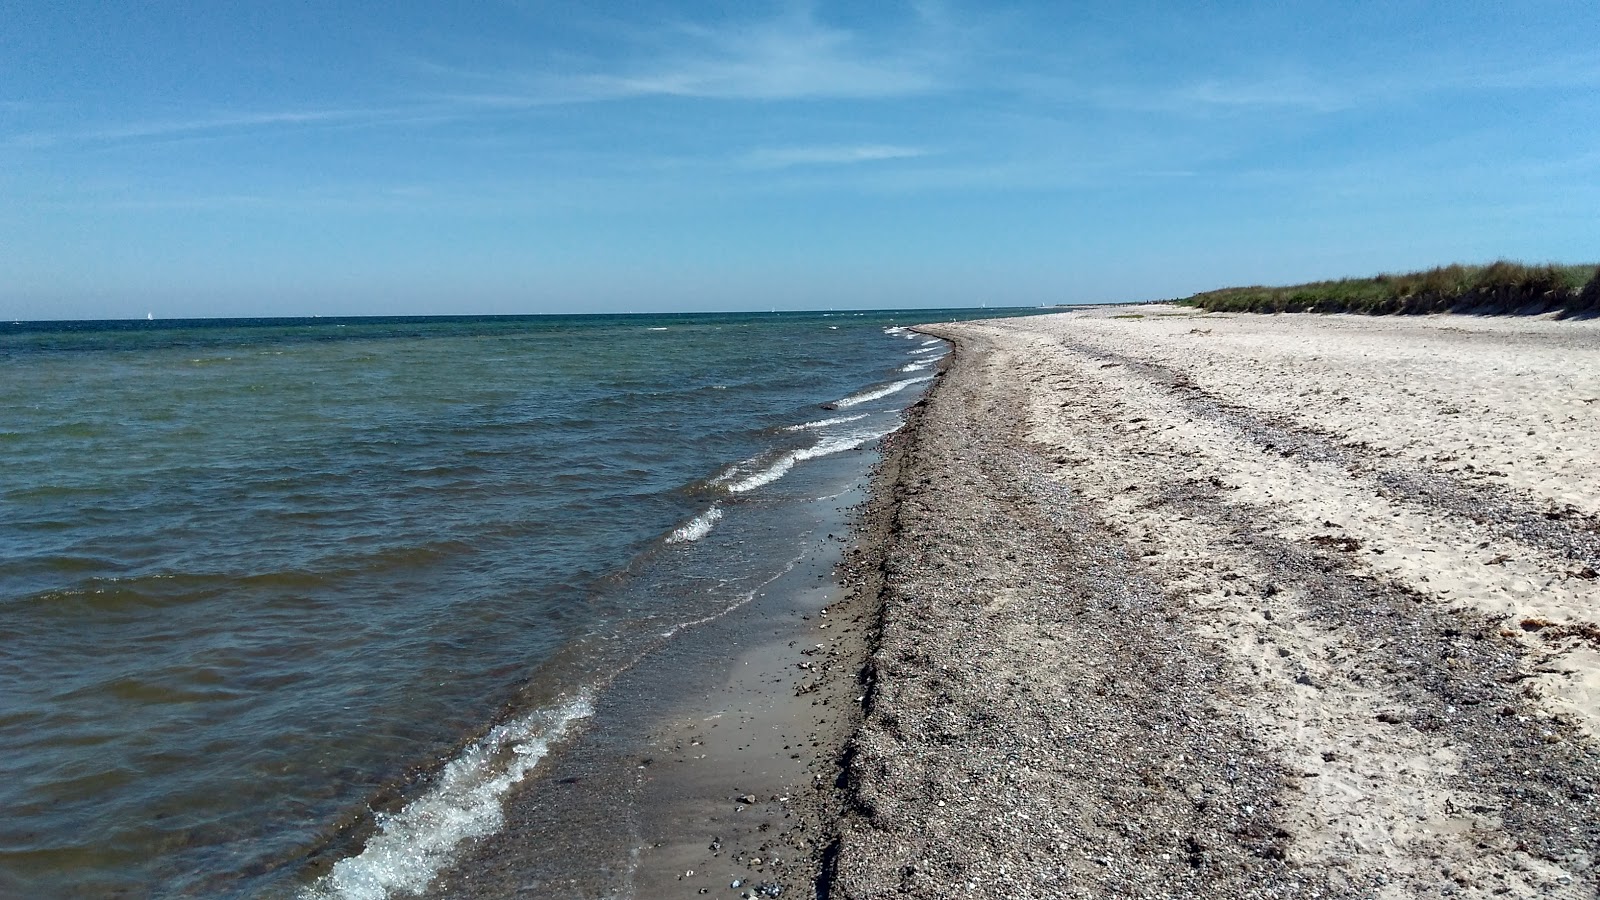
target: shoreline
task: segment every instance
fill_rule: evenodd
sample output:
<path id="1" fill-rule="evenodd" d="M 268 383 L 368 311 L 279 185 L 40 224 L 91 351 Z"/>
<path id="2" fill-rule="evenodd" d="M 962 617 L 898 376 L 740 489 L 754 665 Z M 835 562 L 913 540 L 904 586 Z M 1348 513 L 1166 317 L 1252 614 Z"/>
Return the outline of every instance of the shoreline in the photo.
<path id="1" fill-rule="evenodd" d="M 1093 309 L 1046 317 L 918 327 L 958 348 L 903 435 L 883 558 L 882 629 L 872 653 L 866 715 L 845 759 L 848 804 L 821 891 L 825 897 L 1194 896 L 1594 896 L 1600 836 L 1595 562 L 1600 562 L 1597 399 L 1600 325 L 1532 320 L 1230 316 L 1150 306 L 1139 317 Z"/>
<path id="2" fill-rule="evenodd" d="M 1593 863 L 1600 854 L 1600 628 L 1600 467 L 1596 467 L 1600 373 L 1600 323 L 1222 315 L 1160 307 L 1104 307 L 1035 318 L 918 326 L 957 345 L 853 497 L 837 506 L 849 538 L 814 534 L 811 562 L 769 593 L 782 598 L 707 627 L 697 650 L 642 666 L 622 694 L 718 646 L 717 674 L 645 722 L 648 758 L 608 758 L 617 723 L 638 724 L 616 707 L 509 806 L 508 828 L 464 855 L 427 893 L 437 896 L 627 896 L 831 897 L 1591 897 L 1600 886 Z M 573 881 L 539 881 L 527 860 L 552 853 L 573 797 L 626 797 L 629 862 Z"/>
<path id="3" fill-rule="evenodd" d="M 748 602 L 682 630 L 620 672 L 594 699 L 594 711 L 580 731 L 553 751 L 545 765 L 506 798 L 504 826 L 471 842 L 431 881 L 423 897 L 520 897 L 809 896 L 843 802 L 836 776 L 838 755 L 859 722 L 859 672 L 865 660 L 868 631 L 875 619 L 866 594 L 842 582 L 852 524 L 866 505 L 871 474 L 858 456 L 842 455 L 789 477 L 813 495 L 790 512 L 805 522 L 792 562 L 754 590 Z"/>

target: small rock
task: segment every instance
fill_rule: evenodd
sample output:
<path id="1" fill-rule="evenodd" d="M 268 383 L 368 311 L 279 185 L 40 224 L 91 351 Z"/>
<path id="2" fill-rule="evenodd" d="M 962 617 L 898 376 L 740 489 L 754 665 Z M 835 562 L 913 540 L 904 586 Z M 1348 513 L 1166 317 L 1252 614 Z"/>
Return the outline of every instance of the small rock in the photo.
<path id="1" fill-rule="evenodd" d="M 737 798 L 738 802 L 747 805 L 752 805 L 756 803 L 758 799 L 754 794 L 747 794 L 746 795 L 742 795 Z"/>

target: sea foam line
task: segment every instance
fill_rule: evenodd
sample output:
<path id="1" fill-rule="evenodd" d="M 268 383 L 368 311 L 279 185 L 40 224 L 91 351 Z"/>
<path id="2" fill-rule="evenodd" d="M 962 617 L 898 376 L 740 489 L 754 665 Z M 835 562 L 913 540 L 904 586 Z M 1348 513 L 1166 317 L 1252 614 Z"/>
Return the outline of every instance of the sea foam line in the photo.
<path id="1" fill-rule="evenodd" d="M 897 371 L 904 373 L 919 371 L 927 369 L 934 365 L 935 360 L 929 360 L 910 363 L 904 366 L 900 367 Z"/>
<path id="2" fill-rule="evenodd" d="M 853 449 L 898 430 L 897 425 L 889 430 L 849 434 L 827 438 L 809 447 L 786 452 L 773 461 L 765 468 L 736 481 L 728 482 L 725 486 L 731 493 L 743 493 L 774 482 L 783 477 L 799 462 Z"/>
<path id="3" fill-rule="evenodd" d="M 710 533 L 716 522 L 722 518 L 723 512 L 719 506 L 713 504 L 710 508 L 676 529 L 666 539 L 667 543 L 684 543 L 698 541 Z"/>
<path id="4" fill-rule="evenodd" d="M 932 376 L 923 376 L 894 382 L 884 387 L 858 393 L 842 399 L 832 404 L 836 408 L 845 408 L 889 396 L 916 384 L 931 380 Z"/>
<path id="5" fill-rule="evenodd" d="M 852 415 L 828 418 L 785 427 L 781 430 L 789 432 L 818 429 L 834 425 L 843 424 L 868 418 L 870 414 L 864 413 Z"/>
<path id="6" fill-rule="evenodd" d="M 395 814 L 378 814 L 378 829 L 358 855 L 339 860 L 329 873 L 301 893 L 302 900 L 383 900 L 396 892 L 420 893 L 429 885 L 464 840 L 493 833 L 504 825 L 503 795 L 525 778 L 576 722 L 593 714 L 592 700 L 585 694 L 559 705 L 496 726 L 442 768 L 434 784 Z"/>
<path id="7" fill-rule="evenodd" d="M 757 586 L 739 595 L 733 602 L 722 609 L 705 616 L 676 624 L 660 634 L 662 638 L 669 639 L 684 631 L 712 622 L 748 604 L 763 590 L 794 569 L 805 557 L 807 553 L 803 552 L 788 561 L 779 571 Z"/>

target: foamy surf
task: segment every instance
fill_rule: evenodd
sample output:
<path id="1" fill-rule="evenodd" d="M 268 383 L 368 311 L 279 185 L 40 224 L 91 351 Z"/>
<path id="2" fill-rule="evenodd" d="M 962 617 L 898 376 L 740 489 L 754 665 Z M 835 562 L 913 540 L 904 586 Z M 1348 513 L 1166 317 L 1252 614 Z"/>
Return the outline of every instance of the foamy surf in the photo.
<path id="1" fill-rule="evenodd" d="M 864 413 L 847 416 L 828 418 L 785 427 L 781 430 L 791 432 L 818 429 L 836 425 L 843 424 L 868 418 L 869 414 Z"/>
<path id="2" fill-rule="evenodd" d="M 420 894 L 452 857 L 462 841 L 496 832 L 504 825 L 503 796 L 526 777 L 549 752 L 551 744 L 563 737 L 574 723 L 593 714 L 592 701 L 585 695 L 562 704 L 497 726 L 444 767 L 431 787 L 396 813 L 378 816 L 378 829 L 358 855 L 338 861 L 329 873 L 301 893 L 301 900 L 385 900 L 397 892 Z"/>
<path id="3" fill-rule="evenodd" d="M 686 543 L 698 541 L 710 533 L 716 522 L 722 518 L 723 512 L 719 506 L 713 505 L 707 510 L 673 531 L 666 539 L 667 543 Z"/>
<path id="4" fill-rule="evenodd" d="M 847 397 L 835 402 L 832 406 L 836 408 L 846 408 L 886 397 L 903 390 L 913 385 L 931 380 L 932 376 L 921 376 L 897 381 L 883 387 L 861 392 Z"/>
<path id="5" fill-rule="evenodd" d="M 935 360 L 926 360 L 928 361 L 914 362 L 901 367 L 897 371 L 903 373 L 907 373 L 925 370 L 934 365 Z"/>
<path id="6" fill-rule="evenodd" d="M 727 482 L 724 488 L 733 493 L 744 493 L 777 481 L 789 472 L 798 462 L 851 450 L 898 430 L 898 424 L 893 428 L 884 431 L 862 432 L 826 438 L 811 446 L 786 452 L 771 462 L 764 468 L 740 479 Z"/>

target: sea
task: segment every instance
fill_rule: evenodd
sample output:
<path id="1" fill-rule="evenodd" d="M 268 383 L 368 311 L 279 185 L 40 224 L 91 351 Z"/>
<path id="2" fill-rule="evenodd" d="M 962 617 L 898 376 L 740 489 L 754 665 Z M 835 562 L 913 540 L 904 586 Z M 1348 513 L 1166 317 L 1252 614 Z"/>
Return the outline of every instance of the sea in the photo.
<path id="1" fill-rule="evenodd" d="M 823 525 L 798 509 L 859 491 L 881 438 L 901 427 L 903 410 L 928 388 L 948 345 L 907 330 L 908 324 L 1019 313 L 991 310 L 663 315 L 177 320 L 0 324 L 0 896 L 380 898 L 420 891 L 465 843 L 503 826 L 502 804 L 574 740 L 619 674 L 744 605 L 795 562 L 794 547 Z"/>

